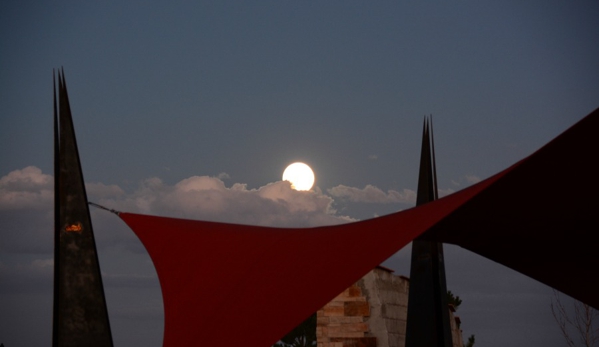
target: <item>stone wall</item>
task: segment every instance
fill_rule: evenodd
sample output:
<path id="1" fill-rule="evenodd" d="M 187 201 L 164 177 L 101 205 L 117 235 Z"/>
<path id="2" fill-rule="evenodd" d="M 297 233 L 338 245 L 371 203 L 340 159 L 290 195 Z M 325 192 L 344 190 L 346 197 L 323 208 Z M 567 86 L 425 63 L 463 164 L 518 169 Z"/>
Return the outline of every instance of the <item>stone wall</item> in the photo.
<path id="1" fill-rule="evenodd" d="M 449 305 L 450 311 L 450 321 L 452 333 L 452 339 L 453 347 L 464 347 L 462 331 L 460 328 L 460 318 L 457 316 L 455 316 L 455 310 L 453 306 L 454 305 Z"/>
<path id="2" fill-rule="evenodd" d="M 381 267 L 377 267 L 353 285 L 348 288 L 317 312 L 317 326 L 316 331 L 318 347 L 404 347 L 405 341 L 409 279 L 405 277 L 393 275 L 392 271 Z M 450 307 L 450 316 L 454 347 L 462 347 L 462 336 L 459 327 L 459 319 L 453 315 L 453 311 Z"/>
<path id="3" fill-rule="evenodd" d="M 316 329 L 317 343 L 319 347 L 343 347 L 347 346 L 358 347 L 376 347 L 376 337 L 369 333 L 369 326 L 367 322 L 370 313 L 370 309 L 367 300 L 358 284 L 354 284 L 345 290 L 330 302 L 317 312 L 317 325 Z"/>

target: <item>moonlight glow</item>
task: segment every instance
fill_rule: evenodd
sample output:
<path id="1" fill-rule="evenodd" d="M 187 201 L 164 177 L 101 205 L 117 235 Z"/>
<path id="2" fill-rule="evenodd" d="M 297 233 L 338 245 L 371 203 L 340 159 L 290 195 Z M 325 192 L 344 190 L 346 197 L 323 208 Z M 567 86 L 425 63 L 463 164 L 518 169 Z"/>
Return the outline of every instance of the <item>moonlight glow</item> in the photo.
<path id="1" fill-rule="evenodd" d="M 312 170 L 309 166 L 305 164 L 300 162 L 295 162 L 297 163 L 290 164 L 284 171 L 282 178 L 285 181 L 289 181 L 294 189 L 299 190 L 310 190 L 314 183 L 315 178 L 314 174 Z"/>

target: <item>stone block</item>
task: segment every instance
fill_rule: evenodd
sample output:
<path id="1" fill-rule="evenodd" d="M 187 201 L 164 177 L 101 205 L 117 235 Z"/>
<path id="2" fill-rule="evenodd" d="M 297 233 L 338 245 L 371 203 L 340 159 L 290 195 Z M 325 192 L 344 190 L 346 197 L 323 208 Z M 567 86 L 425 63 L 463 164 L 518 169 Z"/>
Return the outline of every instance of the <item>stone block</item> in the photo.
<path id="1" fill-rule="evenodd" d="M 405 343 L 405 335 L 391 334 L 389 334 L 389 347 L 404 347 Z"/>
<path id="2" fill-rule="evenodd" d="M 360 288 L 357 284 L 353 284 L 338 295 L 336 298 L 341 298 L 352 297 L 361 296 L 362 292 Z"/>
<path id="3" fill-rule="evenodd" d="M 401 321 L 395 320 L 391 320 L 387 319 L 386 321 L 385 319 L 385 325 L 386 329 L 389 334 L 393 333 L 398 334 L 401 332 L 401 326 L 400 328 Z"/>
<path id="4" fill-rule="evenodd" d="M 342 342 L 323 342 L 318 344 L 318 347 L 344 347 Z"/>
<path id="5" fill-rule="evenodd" d="M 325 317 L 336 316 L 343 316 L 345 313 L 345 307 L 343 306 L 330 306 L 328 305 L 323 308 L 324 314 Z"/>
<path id="6" fill-rule="evenodd" d="M 355 296 L 351 297 L 347 296 L 349 297 L 344 298 L 344 302 L 353 301 L 363 301 L 363 302 L 367 301 L 366 297 L 362 296 Z"/>
<path id="7" fill-rule="evenodd" d="M 406 328 L 407 324 L 407 320 L 399 320 L 397 325 L 399 328 L 399 334 L 406 336 L 405 335 L 407 330 Z"/>
<path id="8" fill-rule="evenodd" d="M 338 299 L 334 299 L 334 300 L 328 303 L 325 307 L 328 306 L 343 306 L 345 301 L 345 300 Z"/>
<path id="9" fill-rule="evenodd" d="M 347 324 L 345 325 L 349 330 L 353 332 L 353 331 L 360 332 L 364 332 L 364 333 L 368 331 L 369 327 L 367 323 L 350 323 L 352 324 Z"/>
<path id="10" fill-rule="evenodd" d="M 381 313 L 384 318 L 389 319 L 397 320 L 398 319 L 406 319 L 407 315 L 407 307 L 398 305 L 396 304 L 384 303 L 386 304 L 381 305 Z"/>
<path id="11" fill-rule="evenodd" d="M 354 301 L 350 302 L 345 302 L 344 305 L 344 315 L 347 316 L 370 316 L 370 311 L 369 306 L 367 302 L 357 301 Z"/>
<path id="12" fill-rule="evenodd" d="M 317 316 L 317 326 L 328 325 L 330 322 L 330 317 L 324 316 Z"/>
<path id="13" fill-rule="evenodd" d="M 348 295 L 348 289 L 350 288 L 346 288 L 346 289 L 337 295 L 333 300 L 333 301 L 338 300 L 343 301 Z"/>
<path id="14" fill-rule="evenodd" d="M 362 296 L 361 288 L 354 284 L 347 289 L 348 295 L 350 297 L 358 297 Z"/>
<path id="15" fill-rule="evenodd" d="M 339 332 L 337 333 L 329 333 L 329 335 L 330 339 L 337 338 L 355 338 L 364 337 L 364 333 L 362 332 Z"/>
<path id="16" fill-rule="evenodd" d="M 328 318 L 331 325 L 333 324 L 337 325 L 342 324 L 363 323 L 365 319 L 361 316 L 333 316 Z"/>
<path id="17" fill-rule="evenodd" d="M 331 341 L 334 341 L 342 344 L 343 347 L 377 347 L 377 344 L 376 337 L 360 337 L 358 338 L 332 338 Z"/>
<path id="18" fill-rule="evenodd" d="M 352 324 L 330 325 L 326 329 L 330 337 L 339 337 L 348 336 L 345 334 L 352 334 L 348 337 L 356 337 L 355 332 L 360 334 L 356 336 L 364 336 L 364 332 L 368 332 L 368 324 L 364 323 L 350 323 Z"/>

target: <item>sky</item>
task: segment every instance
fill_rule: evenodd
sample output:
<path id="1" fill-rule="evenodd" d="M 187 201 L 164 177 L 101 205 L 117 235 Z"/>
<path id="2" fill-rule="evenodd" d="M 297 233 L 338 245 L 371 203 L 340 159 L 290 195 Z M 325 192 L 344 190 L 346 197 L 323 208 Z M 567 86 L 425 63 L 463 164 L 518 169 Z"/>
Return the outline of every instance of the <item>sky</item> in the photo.
<path id="1" fill-rule="evenodd" d="M 526 157 L 599 106 L 599 5 L 596 1 L 394 2 L 200 1 L 16 2 L 0 1 L 0 307 L 0 342 L 7 346 L 47 346 L 51 340 L 53 241 L 52 69 L 64 67 L 89 201 L 122 211 L 247 224 L 304 227 L 336 224 L 368 219 L 414 206 L 423 116 L 432 114 L 440 195 L 445 196 L 488 177 Z M 458 311 L 465 337 L 475 334 L 477 346 L 561 346 L 565 344 L 551 313 L 552 289 L 498 264 L 455 246 L 445 245 L 448 288 L 464 301 Z M 163 315 L 160 287 L 151 260 L 132 231 L 115 215 L 91 208 L 115 346 L 161 346 Z M 280 178 L 285 167 L 296 160 L 310 164 L 316 175 L 315 187 L 309 192 L 296 192 Z M 399 275 L 410 275 L 408 246 L 384 263 Z M 568 189 L 568 183 L 556 176 L 551 190 Z"/>

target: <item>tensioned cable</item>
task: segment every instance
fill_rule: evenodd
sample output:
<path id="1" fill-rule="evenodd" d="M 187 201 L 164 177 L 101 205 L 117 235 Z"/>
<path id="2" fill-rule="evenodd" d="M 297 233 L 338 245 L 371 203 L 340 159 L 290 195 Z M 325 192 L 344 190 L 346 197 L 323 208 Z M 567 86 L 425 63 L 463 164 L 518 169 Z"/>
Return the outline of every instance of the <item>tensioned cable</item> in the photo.
<path id="1" fill-rule="evenodd" d="M 101 209 L 108 211 L 117 215 L 118 215 L 122 212 L 112 209 L 110 209 L 101 205 L 92 202 L 88 202 L 88 204 Z"/>

